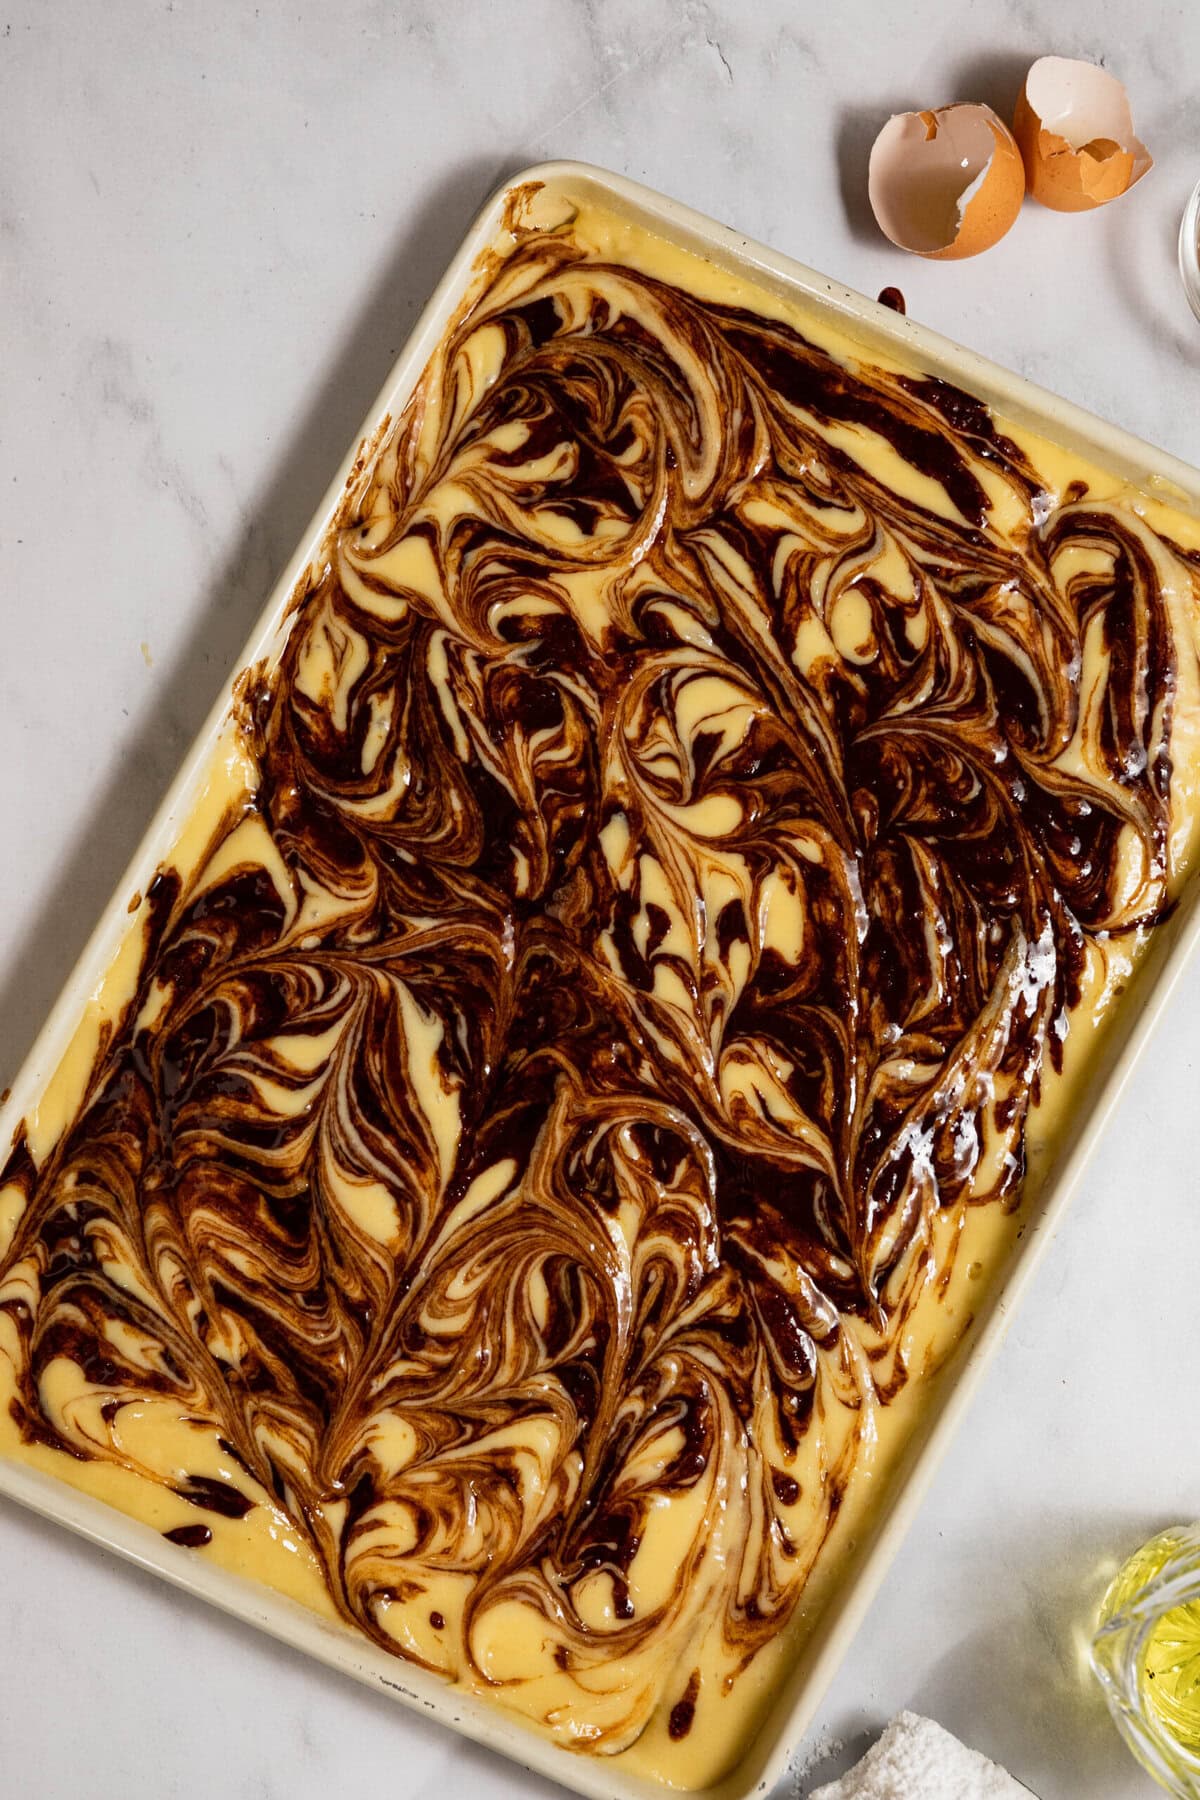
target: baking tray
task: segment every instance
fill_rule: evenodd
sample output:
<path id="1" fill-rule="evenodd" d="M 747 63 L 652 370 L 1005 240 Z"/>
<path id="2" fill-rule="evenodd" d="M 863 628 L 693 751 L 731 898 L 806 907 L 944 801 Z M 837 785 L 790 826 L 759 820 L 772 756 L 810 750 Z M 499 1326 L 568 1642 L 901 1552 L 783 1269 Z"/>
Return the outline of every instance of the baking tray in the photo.
<path id="1" fill-rule="evenodd" d="M 792 298 L 872 351 L 893 356 L 971 391 L 995 411 L 1193 516 L 1200 516 L 1200 472 L 881 305 L 632 181 L 586 165 L 560 161 L 529 167 L 504 184 L 484 206 L 419 320 L 238 661 L 237 670 L 277 653 L 289 623 L 289 605 L 388 419 L 399 415 L 500 226 L 511 190 L 530 181 L 565 186 L 724 268 L 750 276 L 760 288 Z M 768 1792 L 782 1774 L 920 1504 L 930 1480 L 1081 1177 L 1126 1080 L 1200 936 L 1194 880 L 1170 918 L 1157 931 L 1062 1132 L 1053 1168 L 1031 1204 L 1017 1248 L 938 1382 L 930 1412 L 908 1454 L 894 1490 L 812 1636 L 801 1645 L 754 1741 L 733 1773 L 704 1791 L 705 1800 L 740 1800 Z M 577 1792 L 604 1800 L 660 1800 L 666 1789 L 611 1762 L 566 1751 L 488 1702 L 474 1699 L 265 1587 L 209 1564 L 168 1543 L 159 1532 L 36 1470 L 0 1456 L 0 1492 L 337 1669 L 387 1693 Z M 234 677 L 225 685 L 0 1110 L 1 1156 L 43 1092 L 130 928 L 129 895 L 144 892 L 171 851 L 200 791 L 212 750 L 233 702 Z"/>

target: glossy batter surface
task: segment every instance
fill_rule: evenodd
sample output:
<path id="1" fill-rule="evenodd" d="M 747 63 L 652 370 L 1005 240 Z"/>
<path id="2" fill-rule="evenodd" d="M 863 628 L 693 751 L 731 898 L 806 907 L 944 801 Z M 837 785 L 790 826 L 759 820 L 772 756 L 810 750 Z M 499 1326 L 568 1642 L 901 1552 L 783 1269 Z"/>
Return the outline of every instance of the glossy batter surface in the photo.
<path id="1" fill-rule="evenodd" d="M 963 392 L 871 361 L 787 305 L 599 213 L 526 198 L 404 413 L 376 454 L 302 596 L 278 665 L 251 672 L 183 851 L 142 903 L 130 949 L 0 1178 L 0 1446 L 148 1519 L 191 1554 L 219 1557 L 530 1719 L 561 1741 L 688 1785 L 712 1779 L 735 1759 L 921 1418 L 922 1397 L 1012 1238 L 1028 1160 L 1052 1149 L 1058 1097 L 1085 1075 L 1095 1031 L 1180 882 L 1195 828 L 1194 525 L 996 421 Z"/>

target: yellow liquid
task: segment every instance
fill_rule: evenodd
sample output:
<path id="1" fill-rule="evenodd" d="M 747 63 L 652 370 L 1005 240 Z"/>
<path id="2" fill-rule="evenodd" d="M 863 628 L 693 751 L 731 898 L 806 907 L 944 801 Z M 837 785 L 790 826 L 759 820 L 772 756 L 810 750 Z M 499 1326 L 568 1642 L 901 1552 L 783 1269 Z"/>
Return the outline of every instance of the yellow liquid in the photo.
<path id="1" fill-rule="evenodd" d="M 1200 1752 L 1200 1593 L 1194 1598 L 1163 1613 L 1151 1626 L 1139 1648 L 1136 1670 L 1138 1693 L 1145 1716 L 1153 1729 L 1189 1752 Z M 1193 1570 L 1200 1589 L 1200 1541 L 1195 1534 L 1172 1529 L 1159 1534 L 1131 1556 L 1118 1572 L 1102 1601 L 1099 1622 L 1102 1626 L 1134 1604 L 1171 1563 L 1170 1578 Z"/>

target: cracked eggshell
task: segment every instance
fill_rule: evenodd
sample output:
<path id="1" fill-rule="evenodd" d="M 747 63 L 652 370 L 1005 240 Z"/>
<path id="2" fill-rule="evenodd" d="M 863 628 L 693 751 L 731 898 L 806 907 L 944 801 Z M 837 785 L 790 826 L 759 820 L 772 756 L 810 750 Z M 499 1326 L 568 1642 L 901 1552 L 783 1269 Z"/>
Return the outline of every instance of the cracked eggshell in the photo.
<path id="1" fill-rule="evenodd" d="M 958 103 L 940 108 L 894 115 L 883 126 L 872 147 L 868 175 L 869 202 L 881 230 L 897 246 L 928 258 L 947 260 L 967 258 L 991 247 L 1010 229 L 1019 211 L 1026 187 L 1019 147 L 1004 122 L 986 104 Z"/>
<path id="2" fill-rule="evenodd" d="M 1134 133 L 1127 92 L 1119 80 L 1102 67 L 1084 61 L 1050 56 L 1035 61 L 1028 73 L 1014 113 L 1014 132 L 1022 154 L 1030 193 L 1045 206 L 1058 211 L 1087 211 L 1117 198 L 1137 182 L 1152 166 L 1152 158 Z"/>

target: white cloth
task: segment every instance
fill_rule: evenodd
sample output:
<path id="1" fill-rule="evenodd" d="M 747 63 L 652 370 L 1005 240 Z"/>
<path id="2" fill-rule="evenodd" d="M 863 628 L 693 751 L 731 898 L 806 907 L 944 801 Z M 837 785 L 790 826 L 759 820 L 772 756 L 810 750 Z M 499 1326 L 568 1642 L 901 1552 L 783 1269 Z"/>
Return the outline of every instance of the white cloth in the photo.
<path id="1" fill-rule="evenodd" d="M 847 1776 L 811 1792 L 810 1800 L 1028 1800 L 1029 1791 L 996 1764 L 966 1746 L 934 1721 L 908 1711 L 900 1713 L 888 1726 L 880 1739 Z"/>

